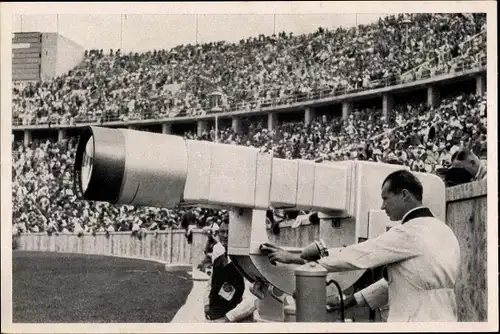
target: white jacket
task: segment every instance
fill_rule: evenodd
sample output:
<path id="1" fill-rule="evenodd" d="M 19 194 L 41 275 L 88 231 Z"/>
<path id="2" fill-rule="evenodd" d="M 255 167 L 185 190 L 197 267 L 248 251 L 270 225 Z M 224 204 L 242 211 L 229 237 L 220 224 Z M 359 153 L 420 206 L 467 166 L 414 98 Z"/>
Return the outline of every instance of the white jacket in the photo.
<path id="1" fill-rule="evenodd" d="M 383 278 L 365 288 L 355 293 L 354 296 L 358 305 L 363 306 L 367 305 L 373 310 L 379 309 L 382 322 L 387 322 L 389 306 L 388 305 L 388 282 Z"/>
<path id="2" fill-rule="evenodd" d="M 387 265 L 388 283 L 387 287 L 390 310 L 387 322 L 458 322 L 456 299 L 454 289 L 460 265 L 460 251 L 458 242 L 456 237 L 450 228 L 438 219 L 429 217 L 412 219 L 404 224 L 395 226 L 378 237 L 349 247 L 330 249 L 329 256 L 317 261 L 330 272 L 336 272 L 361 269 L 367 269 Z M 383 300 L 384 287 L 374 290 Z"/>

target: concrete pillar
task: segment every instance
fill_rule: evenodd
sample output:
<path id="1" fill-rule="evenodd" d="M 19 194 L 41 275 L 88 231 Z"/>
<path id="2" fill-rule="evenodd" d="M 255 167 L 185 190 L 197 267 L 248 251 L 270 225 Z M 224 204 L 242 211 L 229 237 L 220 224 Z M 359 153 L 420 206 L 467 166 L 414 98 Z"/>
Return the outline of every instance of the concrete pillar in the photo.
<path id="1" fill-rule="evenodd" d="M 305 109 L 304 120 L 305 125 L 307 125 L 311 123 L 315 117 L 316 114 L 315 109 L 311 108 L 312 107 L 308 107 Z"/>
<path id="2" fill-rule="evenodd" d="M 64 129 L 59 129 L 58 132 L 58 141 L 60 142 L 64 139 L 66 138 L 66 130 Z"/>
<path id="3" fill-rule="evenodd" d="M 236 116 L 233 116 L 232 119 L 232 130 L 236 133 L 240 133 L 241 131 L 241 118 Z"/>
<path id="4" fill-rule="evenodd" d="M 486 89 L 486 77 L 483 75 L 478 75 L 476 78 L 476 94 L 481 96 L 485 93 Z"/>
<path id="5" fill-rule="evenodd" d="M 24 130 L 24 145 L 26 146 L 30 144 L 32 140 L 31 131 L 29 130 Z"/>
<path id="6" fill-rule="evenodd" d="M 162 134 L 171 134 L 172 132 L 172 124 L 170 123 L 163 123 L 162 126 Z"/>
<path id="7" fill-rule="evenodd" d="M 436 86 L 432 86 L 432 85 L 427 87 L 427 106 L 430 107 L 434 108 L 439 104 L 440 94 L 439 90 Z"/>
<path id="8" fill-rule="evenodd" d="M 393 101 L 393 96 L 389 94 L 385 93 L 383 95 L 383 105 L 382 107 L 383 115 L 387 121 L 389 119 L 389 115 L 392 113 Z"/>
<path id="9" fill-rule="evenodd" d="M 349 115 L 351 114 L 353 109 L 353 105 L 352 102 L 350 102 L 346 101 L 342 103 L 342 119 L 344 120 L 348 119 Z"/>
<path id="10" fill-rule="evenodd" d="M 268 129 L 269 131 L 274 130 L 277 125 L 277 114 L 275 113 L 270 113 L 272 112 L 268 113 Z"/>
<path id="11" fill-rule="evenodd" d="M 198 136 L 202 136 L 203 133 L 206 132 L 208 133 L 208 121 L 204 120 L 199 120 L 197 123 L 197 134 Z"/>

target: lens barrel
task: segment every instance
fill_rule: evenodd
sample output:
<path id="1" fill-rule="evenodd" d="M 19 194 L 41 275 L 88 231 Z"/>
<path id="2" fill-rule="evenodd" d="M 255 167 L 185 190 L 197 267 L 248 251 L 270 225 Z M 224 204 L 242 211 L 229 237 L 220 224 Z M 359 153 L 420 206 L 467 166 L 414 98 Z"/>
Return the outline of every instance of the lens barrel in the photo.
<path id="1" fill-rule="evenodd" d="M 82 199 L 96 201 L 104 201 L 112 203 L 116 203 L 119 198 L 125 170 L 125 139 L 122 132 L 115 129 L 111 129 L 98 127 L 85 127 L 81 134 L 77 146 L 74 168 L 74 185 L 77 196 Z M 83 187 L 82 169 L 83 165 L 83 159 L 88 142 L 94 147 L 91 151 L 93 153 L 91 171 L 87 186 Z"/>

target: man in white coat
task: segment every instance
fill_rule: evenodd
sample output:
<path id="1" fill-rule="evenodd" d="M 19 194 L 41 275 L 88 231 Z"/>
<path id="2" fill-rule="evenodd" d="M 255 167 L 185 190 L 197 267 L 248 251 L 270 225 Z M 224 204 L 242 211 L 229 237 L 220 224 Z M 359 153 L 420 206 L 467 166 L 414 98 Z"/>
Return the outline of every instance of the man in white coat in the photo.
<path id="1" fill-rule="evenodd" d="M 386 288 L 383 283 L 372 292 L 389 302 L 388 322 L 458 322 L 456 299 L 454 289 L 460 265 L 460 251 L 458 241 L 452 230 L 443 222 L 433 217 L 429 209 L 422 206 L 423 185 L 410 171 L 402 170 L 390 174 L 383 182 L 381 194 L 383 202 L 382 208 L 393 222 L 401 220 L 401 223 L 377 237 L 364 242 L 341 248 L 328 249 L 327 254 L 317 261 L 321 265 L 329 271 L 334 272 L 374 268 L 380 266 L 385 266 L 384 277 L 387 283 Z M 266 244 L 261 247 L 266 251 L 271 262 L 291 263 L 302 264 L 306 262 L 301 256 L 290 253 L 272 244 Z"/>

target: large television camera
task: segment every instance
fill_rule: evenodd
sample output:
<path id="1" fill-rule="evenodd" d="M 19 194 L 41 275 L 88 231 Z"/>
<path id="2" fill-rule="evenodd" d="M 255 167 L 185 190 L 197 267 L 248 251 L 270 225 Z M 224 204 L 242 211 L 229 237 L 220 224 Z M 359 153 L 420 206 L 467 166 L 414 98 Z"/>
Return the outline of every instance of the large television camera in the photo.
<path id="1" fill-rule="evenodd" d="M 196 206 L 228 209 L 230 213 L 228 245 L 228 253 L 241 272 L 255 287 L 252 292 L 259 297 L 258 313 L 263 321 L 283 321 L 286 296 L 297 296 L 296 265 L 271 264 L 266 255 L 261 253 L 260 246 L 269 241 L 266 229 L 266 211 L 270 208 L 316 211 L 322 214 L 319 230 L 320 238 L 330 247 L 340 247 L 360 242 L 383 233 L 392 223 L 380 208 L 382 203 L 380 192 L 383 180 L 390 172 L 407 167 L 363 161 L 350 161 L 326 163 L 316 163 L 312 161 L 279 159 L 262 153 L 256 148 L 185 139 L 177 136 L 122 129 L 113 129 L 97 127 L 87 127 L 82 130 L 77 148 L 75 163 L 75 186 L 80 199 L 118 204 L 172 208 L 179 206 Z M 438 176 L 424 173 L 415 173 L 424 185 L 424 202 L 438 218 L 445 220 L 445 185 Z M 364 274 L 363 270 L 327 274 L 328 278 L 336 281 L 341 290 L 349 288 Z M 328 294 L 335 294 L 335 286 L 324 289 L 332 289 Z M 318 307 L 315 302 L 311 300 L 311 308 Z M 293 251 L 294 247 L 283 247 Z M 319 305 L 324 311 L 326 305 Z"/>

